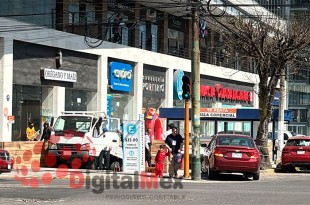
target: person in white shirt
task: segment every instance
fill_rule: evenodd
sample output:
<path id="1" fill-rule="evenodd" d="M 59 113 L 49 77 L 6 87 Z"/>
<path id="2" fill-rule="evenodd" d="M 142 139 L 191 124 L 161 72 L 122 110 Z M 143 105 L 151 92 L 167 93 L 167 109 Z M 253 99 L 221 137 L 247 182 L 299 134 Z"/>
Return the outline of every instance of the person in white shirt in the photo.
<path id="1" fill-rule="evenodd" d="M 167 136 L 171 134 L 172 134 L 172 129 L 176 126 L 172 123 L 171 122 L 168 126 L 168 130 L 164 133 L 163 132 L 162 139 L 162 140 L 166 140 Z"/>
<path id="2" fill-rule="evenodd" d="M 151 133 L 151 129 L 149 127 L 146 131 L 145 138 L 145 159 L 148 165 L 148 167 L 151 167 L 151 154 L 150 150 L 151 142 L 151 136 L 150 138 Z"/>

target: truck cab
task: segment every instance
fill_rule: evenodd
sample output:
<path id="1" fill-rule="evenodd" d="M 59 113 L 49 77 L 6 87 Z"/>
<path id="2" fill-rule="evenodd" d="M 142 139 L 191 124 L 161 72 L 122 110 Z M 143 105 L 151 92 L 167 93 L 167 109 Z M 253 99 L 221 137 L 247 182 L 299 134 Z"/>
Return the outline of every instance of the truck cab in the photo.
<path id="1" fill-rule="evenodd" d="M 122 152 L 122 147 L 119 132 L 120 120 L 116 118 L 108 118 L 104 112 L 89 112 L 67 111 L 62 113 L 62 115 L 58 116 L 52 126 L 52 133 L 50 138 L 46 156 L 45 158 L 47 166 L 57 166 L 60 164 L 66 164 L 74 168 L 80 168 L 83 166 L 89 169 L 106 169 L 121 170 Z"/>

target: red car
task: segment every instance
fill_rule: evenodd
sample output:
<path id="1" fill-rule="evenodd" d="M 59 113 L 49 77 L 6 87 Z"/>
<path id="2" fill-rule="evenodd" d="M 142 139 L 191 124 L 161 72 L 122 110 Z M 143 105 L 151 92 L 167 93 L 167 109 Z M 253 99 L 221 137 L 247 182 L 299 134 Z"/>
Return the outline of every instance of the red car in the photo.
<path id="1" fill-rule="evenodd" d="M 230 173 L 234 172 L 243 173 L 244 176 L 248 178 L 253 177 L 253 180 L 259 180 L 260 174 L 260 155 L 258 150 L 253 139 L 249 136 L 245 135 L 229 134 L 218 134 L 213 137 L 205 151 L 203 158 L 202 165 L 202 171 L 206 173 L 208 178 L 211 179 L 215 177 L 218 173 L 222 172 L 226 172 Z"/>
<path id="2" fill-rule="evenodd" d="M 1 149 L 0 150 L 0 174 L 6 172 L 11 172 L 13 168 L 13 160 L 10 156 L 9 152 L 5 150 Z"/>
<path id="3" fill-rule="evenodd" d="M 282 151 L 282 157 L 281 170 L 284 172 L 291 171 L 295 171 L 295 167 L 304 167 L 308 169 L 310 169 L 310 136 L 293 136 L 295 137 L 290 137 L 286 143 L 285 146 Z"/>

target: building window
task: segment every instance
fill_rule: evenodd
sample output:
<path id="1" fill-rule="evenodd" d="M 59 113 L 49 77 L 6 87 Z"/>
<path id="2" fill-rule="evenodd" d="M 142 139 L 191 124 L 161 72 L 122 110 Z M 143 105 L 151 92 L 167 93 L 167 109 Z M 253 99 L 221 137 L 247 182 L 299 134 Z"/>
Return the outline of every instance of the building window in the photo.
<path id="1" fill-rule="evenodd" d="M 78 90 L 70 89 L 66 88 L 65 93 L 66 98 L 65 99 L 65 110 L 68 111 L 95 111 L 96 109 L 96 102 L 94 101 L 94 97 L 96 94 L 96 92 L 82 90 Z"/>
<path id="2" fill-rule="evenodd" d="M 176 30 L 170 29 L 168 29 L 168 54 L 175 56 L 185 57 L 184 56 L 184 33 Z"/>

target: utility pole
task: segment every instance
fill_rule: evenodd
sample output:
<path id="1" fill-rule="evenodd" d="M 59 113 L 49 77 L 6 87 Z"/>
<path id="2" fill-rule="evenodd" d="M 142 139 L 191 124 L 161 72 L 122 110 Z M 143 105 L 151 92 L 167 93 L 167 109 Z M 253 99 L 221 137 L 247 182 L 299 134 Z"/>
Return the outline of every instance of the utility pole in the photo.
<path id="1" fill-rule="evenodd" d="M 191 175 L 193 180 L 201 180 L 201 172 L 200 149 L 200 137 L 199 139 L 200 133 L 200 60 L 199 37 L 199 10 L 200 0 L 194 0 L 192 10 L 192 41 L 193 39 L 192 46 L 191 66 L 192 82 L 192 117 L 191 117 L 193 129 L 192 128 L 193 134 L 192 148 L 191 171 Z"/>
<path id="2" fill-rule="evenodd" d="M 278 126 L 278 139 L 279 147 L 277 151 L 277 164 L 281 158 L 282 148 L 283 150 L 284 144 L 284 113 L 286 101 L 285 94 L 286 96 L 286 90 L 285 69 L 281 69 L 280 74 L 280 92 L 279 103 Z"/>

